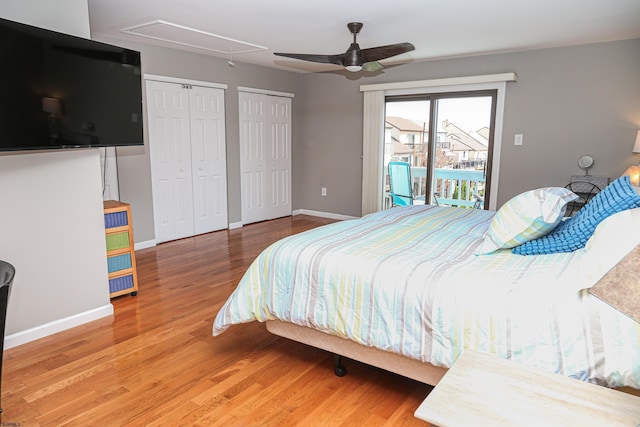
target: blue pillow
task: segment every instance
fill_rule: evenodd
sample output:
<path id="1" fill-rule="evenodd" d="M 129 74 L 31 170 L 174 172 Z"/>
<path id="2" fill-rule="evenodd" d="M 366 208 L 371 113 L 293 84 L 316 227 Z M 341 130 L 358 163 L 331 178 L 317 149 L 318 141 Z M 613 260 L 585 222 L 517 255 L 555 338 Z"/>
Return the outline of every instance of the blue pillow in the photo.
<path id="1" fill-rule="evenodd" d="M 564 252 L 571 252 L 584 247 L 599 223 L 609 216 L 621 211 L 633 208 L 640 207 L 640 196 L 630 182 L 629 176 L 623 176 L 614 181 L 594 197 L 573 217 L 561 223 L 550 233 L 543 237 L 526 242 L 512 249 L 512 253 L 523 255 L 550 254 Z"/>

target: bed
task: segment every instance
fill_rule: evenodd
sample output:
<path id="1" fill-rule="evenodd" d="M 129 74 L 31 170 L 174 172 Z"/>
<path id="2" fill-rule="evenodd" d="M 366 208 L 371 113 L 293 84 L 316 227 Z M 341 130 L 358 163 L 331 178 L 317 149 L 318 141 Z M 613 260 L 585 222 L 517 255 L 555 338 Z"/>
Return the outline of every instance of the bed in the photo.
<path id="1" fill-rule="evenodd" d="M 581 249 L 551 254 L 522 255 L 513 253 L 514 245 L 547 237 L 560 227 L 565 206 L 572 198 L 565 195 L 553 203 L 556 218 L 536 218 L 538 231 L 523 230 L 503 247 L 487 250 L 487 246 L 496 245 L 495 229 L 506 211 L 519 208 L 517 203 L 508 203 L 497 212 L 428 205 L 400 207 L 316 228 L 281 240 L 268 247 L 254 261 L 214 319 L 213 335 L 220 334 L 233 325 L 253 321 L 265 322 L 270 332 L 433 385 L 466 349 L 479 351 L 578 379 L 612 387 L 640 387 L 640 324 L 587 291 L 640 242 L 640 202 L 640 198 L 597 222 Z M 525 203 L 534 204 L 535 217 L 550 206 L 538 189 Z M 522 211 L 517 211 L 517 221 L 522 220 Z"/>

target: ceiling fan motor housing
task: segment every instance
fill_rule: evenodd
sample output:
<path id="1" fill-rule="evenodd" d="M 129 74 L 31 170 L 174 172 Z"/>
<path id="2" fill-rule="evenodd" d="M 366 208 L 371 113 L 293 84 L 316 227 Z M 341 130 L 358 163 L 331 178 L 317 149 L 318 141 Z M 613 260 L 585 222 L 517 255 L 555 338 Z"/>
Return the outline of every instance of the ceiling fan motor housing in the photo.
<path id="1" fill-rule="evenodd" d="M 345 53 L 343 57 L 343 64 L 345 67 L 350 66 L 362 66 L 362 61 L 360 55 L 360 49 L 358 43 L 352 43 L 349 48 Z"/>
<path id="2" fill-rule="evenodd" d="M 353 42 L 344 54 L 342 62 L 345 67 L 359 67 L 363 64 L 360 56 L 360 48 L 356 41 L 357 34 L 359 33 L 363 26 L 363 23 L 359 22 L 352 22 L 347 24 L 348 29 L 353 35 Z"/>
<path id="3" fill-rule="evenodd" d="M 354 36 L 359 33 L 363 26 L 363 23 L 359 22 L 350 22 L 352 23 L 348 23 L 347 26 L 349 30 Z"/>

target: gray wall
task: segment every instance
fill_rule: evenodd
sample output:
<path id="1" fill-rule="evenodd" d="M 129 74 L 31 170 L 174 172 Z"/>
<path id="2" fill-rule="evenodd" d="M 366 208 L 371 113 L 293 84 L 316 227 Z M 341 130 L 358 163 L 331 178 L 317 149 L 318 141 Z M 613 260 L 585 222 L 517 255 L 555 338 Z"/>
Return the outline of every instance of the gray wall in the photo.
<path id="1" fill-rule="evenodd" d="M 300 103 L 298 95 L 301 91 L 300 74 L 272 69 L 239 62 L 241 55 L 234 57 L 236 67 L 230 67 L 224 59 L 167 48 L 142 44 L 96 35 L 93 39 L 141 51 L 142 70 L 143 74 L 151 74 L 227 84 L 228 88 L 225 93 L 228 185 L 228 209 L 230 223 L 241 222 L 240 180 L 239 125 L 238 86 L 250 87 L 275 91 L 293 93 L 292 108 L 293 115 L 292 132 L 293 141 L 301 141 L 301 122 L 303 115 L 299 107 Z M 135 242 L 146 242 L 154 239 L 153 210 L 151 184 L 151 177 L 145 104 L 144 108 L 145 124 L 145 147 L 122 147 L 117 149 L 120 199 L 131 204 Z M 294 160 L 293 174 L 304 174 Z M 294 159 L 300 155 L 298 146 L 294 146 L 292 154 Z M 297 184 L 294 179 L 293 186 L 295 192 Z"/>
<path id="2" fill-rule="evenodd" d="M 363 96 L 359 89 L 360 84 L 376 83 L 371 79 L 350 80 L 352 74 L 344 74 L 320 73 L 303 75 L 304 92 L 302 97 L 302 112 L 304 116 L 302 139 L 294 142 L 299 147 L 300 157 L 294 157 L 293 162 L 303 165 L 292 178 L 299 185 L 294 188 L 292 199 L 296 208 L 360 217 L 361 213 L 362 187 L 362 118 Z M 327 196 L 321 196 L 321 187 L 327 188 Z"/>
<path id="3" fill-rule="evenodd" d="M 109 300 L 101 188 L 99 154 L 97 149 L 87 149 L 34 153 L 1 153 L 0 158 L 0 198 L 2 205 L 0 212 L 0 258 L 12 263 L 16 268 L 16 275 L 8 307 L 6 328 L 7 346 L 13 346 L 112 313 L 113 309 Z M 85 37 L 89 36 L 88 10 L 86 0 L 62 0 L 54 2 L 43 0 L 4 0 L 0 5 L 0 16 L 5 18 Z"/>
<path id="4" fill-rule="evenodd" d="M 580 155 L 589 154 L 596 159 L 590 174 L 617 177 L 629 166 L 639 161 L 631 152 L 636 133 L 640 126 L 640 39 L 626 41 L 415 63 L 389 68 L 377 76 L 351 80 L 354 76 L 325 73 L 304 75 L 302 79 L 303 91 L 301 111 L 304 115 L 301 140 L 295 141 L 300 157 L 294 157 L 294 162 L 304 165 L 293 178 L 297 184 L 293 196 L 295 207 L 354 216 L 360 216 L 361 179 L 362 95 L 358 86 L 368 84 L 509 72 L 517 72 L 520 81 L 507 84 L 498 198 L 498 206 L 523 190 L 547 186 L 564 186 L 573 174 L 582 174 L 576 163 Z M 518 147 L 512 145 L 515 133 L 524 133 L 524 146 Z M 320 185 L 328 188 L 328 197 L 320 197 Z"/>
<path id="5" fill-rule="evenodd" d="M 510 72 L 518 73 L 519 81 L 507 84 L 498 198 L 498 207 L 516 194 L 531 188 L 565 185 L 572 174 L 581 174 L 576 161 L 583 154 L 593 155 L 596 163 L 589 173 L 615 178 L 639 159 L 632 156 L 631 149 L 640 121 L 640 39 L 587 45 L 406 64 L 388 68 L 374 76 L 363 77 L 349 73 L 296 74 L 240 63 L 241 57 L 236 57 L 237 68 L 229 68 L 226 60 L 164 48 L 133 44 L 113 39 L 101 40 L 142 50 L 143 72 L 229 84 L 226 94 L 227 155 L 229 175 L 229 221 L 241 222 L 238 129 L 237 85 L 296 93 L 293 102 L 293 208 L 353 216 L 361 215 L 362 94 L 359 85 Z M 118 148 L 118 159 L 121 199 L 132 204 L 136 243 L 154 239 L 148 145 L 143 148 Z M 524 145 L 518 148 L 512 144 L 515 133 L 524 133 Z M 324 186 L 329 190 L 326 197 L 321 196 L 319 189 Z"/>

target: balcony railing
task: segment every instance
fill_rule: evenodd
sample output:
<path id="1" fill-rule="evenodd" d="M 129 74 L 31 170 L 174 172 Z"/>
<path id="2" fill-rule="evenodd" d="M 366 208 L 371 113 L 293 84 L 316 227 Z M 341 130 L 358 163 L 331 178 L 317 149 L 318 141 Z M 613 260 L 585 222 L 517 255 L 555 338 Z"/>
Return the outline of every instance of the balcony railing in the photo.
<path id="1" fill-rule="evenodd" d="M 484 195 L 485 185 L 485 178 L 484 171 L 480 170 L 466 169 L 452 169 L 436 168 L 434 178 L 435 200 L 438 204 L 452 206 L 469 208 L 473 207 L 476 202 L 473 194 Z M 420 198 L 424 200 L 426 191 L 426 167 L 419 167 L 411 166 L 412 187 L 414 198 Z"/>
<path id="2" fill-rule="evenodd" d="M 436 168 L 434 177 L 435 181 L 434 186 L 436 194 L 435 197 L 439 205 L 447 205 L 461 207 L 473 207 L 475 202 L 474 194 L 483 195 L 485 187 L 485 180 L 484 171 L 480 170 L 466 169 L 452 169 Z M 411 167 L 414 194 L 419 197 L 424 197 L 426 190 L 426 167 Z"/>

